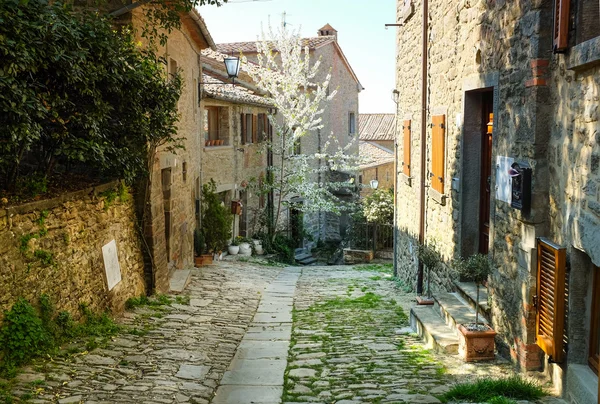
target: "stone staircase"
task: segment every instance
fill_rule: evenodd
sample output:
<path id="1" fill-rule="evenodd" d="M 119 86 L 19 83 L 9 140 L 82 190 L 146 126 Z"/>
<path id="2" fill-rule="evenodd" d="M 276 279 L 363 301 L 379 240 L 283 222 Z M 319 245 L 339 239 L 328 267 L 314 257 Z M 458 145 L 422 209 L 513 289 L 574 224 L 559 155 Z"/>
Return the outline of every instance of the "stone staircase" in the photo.
<path id="1" fill-rule="evenodd" d="M 301 265 L 315 265 L 317 261 L 317 259 L 313 257 L 311 253 L 310 254 L 306 248 L 297 248 L 295 251 L 295 262 Z"/>
<path id="2" fill-rule="evenodd" d="M 420 337 L 424 339 L 428 345 L 440 353 L 451 354 L 457 354 L 459 341 L 457 328 L 459 324 L 475 322 L 475 310 L 476 288 L 474 283 L 462 282 L 455 283 L 457 291 L 452 293 L 440 292 L 434 296 L 434 306 L 412 306 L 410 314 L 410 324 Z M 480 322 L 489 323 L 489 308 L 487 304 L 487 291 L 485 287 L 480 287 Z"/>

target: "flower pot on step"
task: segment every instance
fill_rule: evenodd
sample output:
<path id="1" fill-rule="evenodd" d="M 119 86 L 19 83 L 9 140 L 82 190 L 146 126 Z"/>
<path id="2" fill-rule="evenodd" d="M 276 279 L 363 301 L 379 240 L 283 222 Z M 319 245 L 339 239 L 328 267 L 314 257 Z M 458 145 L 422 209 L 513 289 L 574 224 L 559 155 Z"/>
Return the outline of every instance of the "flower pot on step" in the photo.
<path id="1" fill-rule="evenodd" d="M 211 254 L 203 254 L 201 255 L 202 261 L 202 265 L 211 265 L 213 262 L 213 255 Z"/>
<path id="2" fill-rule="evenodd" d="M 228 247 L 228 253 L 231 255 L 237 255 L 239 253 L 240 247 L 236 245 L 237 246 L 231 245 L 229 246 Z"/>
<path id="3" fill-rule="evenodd" d="M 492 328 L 487 325 L 478 324 L 478 327 L 484 330 L 476 330 L 468 329 L 475 324 L 461 324 L 458 326 L 459 348 L 459 354 L 463 360 L 467 362 L 489 360 L 495 359 L 495 339 L 496 333 Z"/>
<path id="4" fill-rule="evenodd" d="M 194 266 L 197 268 L 202 266 L 203 258 L 200 256 L 195 256 L 194 261 Z"/>

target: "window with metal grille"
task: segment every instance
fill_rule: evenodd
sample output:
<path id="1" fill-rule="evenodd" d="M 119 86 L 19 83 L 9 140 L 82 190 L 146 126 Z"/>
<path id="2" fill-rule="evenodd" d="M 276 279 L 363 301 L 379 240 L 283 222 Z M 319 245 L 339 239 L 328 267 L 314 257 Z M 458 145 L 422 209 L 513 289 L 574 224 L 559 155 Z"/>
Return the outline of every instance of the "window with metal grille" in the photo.
<path id="1" fill-rule="evenodd" d="M 565 278 L 566 250 L 545 239 L 539 238 L 537 245 L 537 293 L 534 299 L 534 303 L 536 307 L 536 337 L 538 346 L 555 362 L 561 362 L 563 358 L 563 338 L 565 314 L 565 303 L 564 299 L 565 289 Z"/>
<path id="2" fill-rule="evenodd" d="M 436 115 L 432 117 L 432 142 L 431 151 L 432 155 L 431 160 L 431 170 L 430 175 L 432 188 L 441 194 L 444 194 L 444 180 L 445 158 L 445 115 Z"/>

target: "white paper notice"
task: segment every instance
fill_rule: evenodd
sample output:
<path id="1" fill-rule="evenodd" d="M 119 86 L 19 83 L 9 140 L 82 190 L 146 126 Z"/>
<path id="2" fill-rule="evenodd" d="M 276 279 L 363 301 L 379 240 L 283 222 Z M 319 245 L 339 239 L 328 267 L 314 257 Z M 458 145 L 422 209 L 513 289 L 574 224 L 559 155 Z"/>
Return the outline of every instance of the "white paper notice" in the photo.
<path id="1" fill-rule="evenodd" d="M 113 289 L 121 280 L 121 276 L 120 265 L 118 260 L 117 251 L 116 241 L 114 239 L 102 247 L 103 258 L 104 262 L 106 276 L 108 289 L 109 291 Z"/>
<path id="2" fill-rule="evenodd" d="M 509 174 L 509 170 L 514 161 L 513 158 L 501 156 L 497 156 L 496 163 L 496 199 L 509 203 L 511 202 L 511 190 L 512 180 Z"/>

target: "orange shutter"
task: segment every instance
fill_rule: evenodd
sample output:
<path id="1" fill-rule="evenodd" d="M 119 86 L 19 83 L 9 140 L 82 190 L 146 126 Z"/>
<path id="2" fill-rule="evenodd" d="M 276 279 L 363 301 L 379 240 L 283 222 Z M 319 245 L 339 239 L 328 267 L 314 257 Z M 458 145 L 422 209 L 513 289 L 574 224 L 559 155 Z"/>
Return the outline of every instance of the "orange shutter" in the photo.
<path id="1" fill-rule="evenodd" d="M 432 149 L 431 177 L 432 188 L 442 194 L 444 193 L 444 177 L 445 155 L 445 115 L 432 116 Z"/>
<path id="2" fill-rule="evenodd" d="M 403 124 L 403 172 L 406 176 L 410 177 L 411 152 L 411 120 L 405 120 Z"/>
<path id="3" fill-rule="evenodd" d="M 257 115 L 253 114 L 252 117 L 252 143 L 256 143 L 258 142 L 257 133 Z"/>
<path id="4" fill-rule="evenodd" d="M 245 144 L 246 129 L 246 125 L 245 114 L 242 113 L 241 116 L 241 144 Z"/>
<path id="5" fill-rule="evenodd" d="M 565 277 L 566 249 L 559 247 L 544 239 L 538 239 L 537 252 L 537 272 L 536 319 L 536 337 L 538 346 L 556 362 L 561 362 L 563 354 L 563 339 L 565 312 L 564 296 L 565 292 Z"/>
<path id="6" fill-rule="evenodd" d="M 554 52 L 560 52 L 565 50 L 568 46 L 568 37 L 570 0 L 555 0 L 554 30 Z"/>

